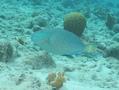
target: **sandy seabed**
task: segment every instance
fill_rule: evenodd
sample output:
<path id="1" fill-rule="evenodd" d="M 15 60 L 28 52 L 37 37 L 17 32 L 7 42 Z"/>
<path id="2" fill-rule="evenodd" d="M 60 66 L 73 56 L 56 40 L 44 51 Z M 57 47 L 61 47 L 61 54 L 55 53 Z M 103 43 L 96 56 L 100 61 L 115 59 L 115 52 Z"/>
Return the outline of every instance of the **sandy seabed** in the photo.
<path id="1" fill-rule="evenodd" d="M 105 51 L 102 51 L 106 48 L 116 44 L 118 47 L 119 43 L 119 37 L 118 33 L 113 32 L 106 27 L 105 22 L 104 16 L 98 16 L 95 11 L 95 4 L 90 4 L 86 7 L 83 6 L 87 3 L 83 2 L 76 6 L 71 6 L 66 7 L 62 5 L 62 3 L 58 1 L 46 2 L 39 3 L 38 5 L 31 0 L 28 2 L 24 0 L 23 2 L 14 0 L 11 2 L 7 2 L 10 0 L 5 0 L 0 2 L 0 39 L 0 50 L 4 52 L 0 58 L 0 90 L 53 90 L 51 86 L 47 84 L 47 77 L 49 73 L 54 72 L 64 72 L 65 79 L 66 79 L 62 86 L 59 90 L 119 90 L 119 60 L 117 57 L 109 56 L 105 56 Z M 63 19 L 64 15 L 73 11 L 79 11 L 84 12 L 87 18 L 87 26 L 83 34 L 82 39 L 97 45 L 101 49 L 100 52 L 90 56 L 81 56 L 69 57 L 50 54 L 39 49 L 39 47 L 35 46 L 31 40 L 31 34 L 36 31 L 46 28 L 63 28 Z M 115 15 L 118 11 L 116 7 L 112 7 L 112 11 Z M 11 49 L 8 49 L 10 53 L 5 53 L 7 52 L 6 47 L 11 47 Z M 111 4 L 108 2 L 107 6 Z M 90 12 L 89 10 L 90 7 Z"/>

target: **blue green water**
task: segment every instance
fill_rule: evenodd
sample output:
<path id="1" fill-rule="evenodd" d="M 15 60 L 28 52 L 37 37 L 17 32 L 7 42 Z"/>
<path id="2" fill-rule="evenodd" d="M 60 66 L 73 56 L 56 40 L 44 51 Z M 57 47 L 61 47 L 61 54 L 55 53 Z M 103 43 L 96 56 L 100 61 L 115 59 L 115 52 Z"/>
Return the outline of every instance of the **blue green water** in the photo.
<path id="1" fill-rule="evenodd" d="M 85 85 L 92 87 L 96 87 L 101 88 L 98 90 L 115 90 L 119 90 L 119 0 L 0 0 L 0 77 L 4 77 L 0 79 L 0 90 L 16 90 L 15 87 L 19 88 L 18 90 L 27 90 L 27 86 L 29 90 L 47 90 L 49 89 L 40 89 L 45 88 L 51 86 L 49 90 L 85 90 L 86 89 L 81 89 L 77 88 L 81 85 L 85 87 Z M 65 72 L 61 75 L 67 76 L 66 82 L 62 83 L 59 89 L 51 84 L 49 85 L 46 78 L 50 72 L 59 72 L 61 71 Z M 75 85 L 70 84 L 75 82 Z M 43 87 L 39 85 L 43 84 Z M 99 89 L 95 89 L 93 90 L 97 90 Z"/>

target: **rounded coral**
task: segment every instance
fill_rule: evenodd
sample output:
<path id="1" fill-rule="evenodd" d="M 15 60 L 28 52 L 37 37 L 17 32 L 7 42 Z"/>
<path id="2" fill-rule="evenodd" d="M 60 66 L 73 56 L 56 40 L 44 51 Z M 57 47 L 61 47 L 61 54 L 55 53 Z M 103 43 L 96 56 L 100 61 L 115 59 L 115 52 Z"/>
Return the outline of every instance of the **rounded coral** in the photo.
<path id="1" fill-rule="evenodd" d="M 83 32 L 86 26 L 86 19 L 83 15 L 78 12 L 72 12 L 70 13 L 66 15 L 65 14 L 64 21 L 64 29 L 68 30 L 68 31 L 72 32 L 77 35 L 80 36 L 81 36 L 81 35 Z"/>

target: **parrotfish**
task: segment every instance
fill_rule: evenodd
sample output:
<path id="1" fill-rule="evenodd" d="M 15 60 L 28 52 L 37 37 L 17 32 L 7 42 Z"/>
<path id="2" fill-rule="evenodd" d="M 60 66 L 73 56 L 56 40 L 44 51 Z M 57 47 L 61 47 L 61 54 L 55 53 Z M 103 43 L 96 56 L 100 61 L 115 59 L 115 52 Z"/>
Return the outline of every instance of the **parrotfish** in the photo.
<path id="1" fill-rule="evenodd" d="M 83 51 L 84 53 L 85 47 L 84 43 L 80 40 L 80 38 L 73 33 L 63 29 L 43 29 L 45 30 L 38 31 L 34 33 L 31 35 L 31 39 L 33 42 L 33 43 L 37 45 L 42 49 L 50 53 L 62 55 L 77 55 L 82 53 Z"/>

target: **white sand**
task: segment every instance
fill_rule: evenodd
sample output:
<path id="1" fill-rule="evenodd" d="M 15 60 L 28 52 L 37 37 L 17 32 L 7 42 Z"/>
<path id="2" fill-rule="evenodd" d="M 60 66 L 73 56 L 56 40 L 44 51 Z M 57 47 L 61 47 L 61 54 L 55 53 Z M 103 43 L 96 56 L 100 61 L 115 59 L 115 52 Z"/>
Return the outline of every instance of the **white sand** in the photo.
<path id="1" fill-rule="evenodd" d="M 4 3 L 0 6 L 0 38 L 3 39 L 11 41 L 12 44 L 16 51 L 16 55 L 13 61 L 7 63 L 3 62 L 0 62 L 0 90 L 52 90 L 52 87 L 47 84 L 47 80 L 46 78 L 49 73 L 54 72 L 60 72 L 65 71 L 65 74 L 66 80 L 63 85 L 63 87 L 59 90 L 119 90 L 119 60 L 116 59 L 112 57 L 107 58 L 103 57 L 103 53 L 102 52 L 99 56 L 97 54 L 92 57 L 80 56 L 73 58 L 69 58 L 64 56 L 52 55 L 51 55 L 53 59 L 56 64 L 56 67 L 52 68 L 47 68 L 37 69 L 33 69 L 32 66 L 24 63 L 29 55 L 31 56 L 35 54 L 40 50 L 39 47 L 34 47 L 34 46 L 31 41 L 30 38 L 32 32 L 32 28 L 28 28 L 31 21 L 33 21 L 35 17 L 32 17 L 32 15 L 41 16 L 41 17 L 50 20 L 48 21 L 49 25 L 45 27 L 49 27 L 54 28 L 58 27 L 62 28 L 64 14 L 71 11 L 75 11 L 75 9 L 65 8 L 61 7 L 58 2 L 56 5 L 49 6 L 49 4 L 43 5 L 36 7 L 33 6 L 28 3 L 28 5 L 24 5 L 18 4 L 18 8 L 13 0 L 14 3 L 10 4 Z M 91 13 L 91 17 L 87 19 L 87 25 L 86 32 L 84 32 L 85 41 L 86 40 L 88 40 L 98 45 L 98 44 L 103 46 L 110 45 L 111 41 L 112 35 L 110 35 L 110 31 L 106 28 L 104 21 L 99 19 Z M 22 38 L 25 44 L 21 45 L 22 44 L 18 43 L 17 38 Z M 50 10 L 48 9 L 50 6 Z"/>

